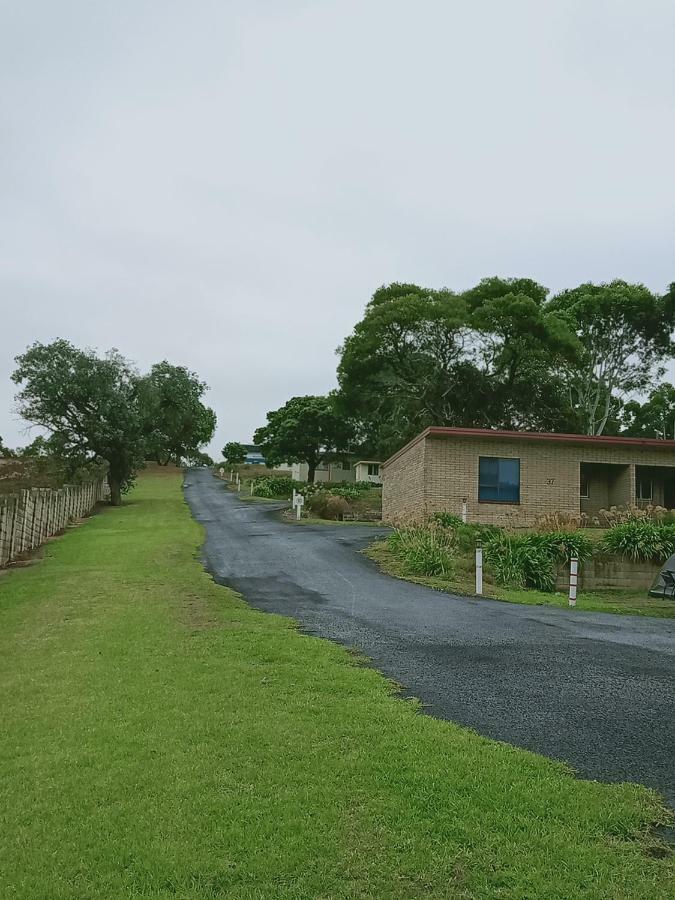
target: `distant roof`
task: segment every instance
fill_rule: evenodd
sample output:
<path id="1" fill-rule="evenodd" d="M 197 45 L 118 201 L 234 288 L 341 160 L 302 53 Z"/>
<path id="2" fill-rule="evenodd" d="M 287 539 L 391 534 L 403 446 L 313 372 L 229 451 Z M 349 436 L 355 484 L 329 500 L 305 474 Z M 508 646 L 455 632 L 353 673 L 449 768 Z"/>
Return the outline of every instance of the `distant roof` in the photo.
<path id="1" fill-rule="evenodd" d="M 353 462 L 353 467 L 355 467 L 362 464 L 369 464 L 382 465 L 382 461 L 380 460 L 360 460 L 354 463 Z"/>
<path id="2" fill-rule="evenodd" d="M 453 427 L 430 426 L 405 445 L 381 465 L 386 466 L 406 450 L 427 437 L 434 436 L 525 440 L 585 444 L 639 447 L 648 447 L 654 449 L 675 451 L 675 440 L 621 436 L 595 436 L 579 434 L 539 432 Z"/>

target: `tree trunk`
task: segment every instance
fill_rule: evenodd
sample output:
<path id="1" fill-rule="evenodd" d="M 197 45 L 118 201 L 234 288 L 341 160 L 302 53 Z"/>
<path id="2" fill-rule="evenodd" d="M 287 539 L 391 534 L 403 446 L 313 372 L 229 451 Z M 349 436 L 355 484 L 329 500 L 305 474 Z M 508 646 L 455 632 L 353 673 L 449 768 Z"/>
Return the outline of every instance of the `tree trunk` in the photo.
<path id="1" fill-rule="evenodd" d="M 110 504 L 113 506 L 121 506 L 121 483 L 117 478 L 109 474 L 108 479 L 110 490 Z"/>
<path id="2" fill-rule="evenodd" d="M 316 463 L 308 463 L 308 474 L 307 479 L 310 484 L 314 483 L 315 477 Z"/>

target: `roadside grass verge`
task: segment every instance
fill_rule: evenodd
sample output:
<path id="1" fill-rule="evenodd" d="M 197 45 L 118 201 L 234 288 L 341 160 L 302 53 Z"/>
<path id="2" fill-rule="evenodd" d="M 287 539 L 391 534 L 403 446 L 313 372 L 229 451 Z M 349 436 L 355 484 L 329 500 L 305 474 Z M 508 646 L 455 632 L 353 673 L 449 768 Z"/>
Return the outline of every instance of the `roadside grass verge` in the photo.
<path id="1" fill-rule="evenodd" d="M 421 714 L 417 703 L 397 699 L 394 685 L 335 644 L 301 634 L 290 620 L 254 610 L 204 573 L 195 555 L 203 535 L 183 501 L 179 477 L 145 475 L 122 508 L 109 508 L 48 546 L 38 565 L 0 575 L 0 897 L 93 900 L 100 898 L 374 898 L 594 898 L 671 898 L 672 862 L 650 828 L 669 817 L 656 794 L 636 785 L 607 785 L 575 779 L 565 766 Z"/>
<path id="2" fill-rule="evenodd" d="M 459 555 L 455 558 L 453 574 L 446 576 L 417 576 L 408 574 L 400 560 L 386 541 L 376 541 L 363 551 L 364 555 L 374 561 L 385 574 L 454 594 L 459 594 L 479 600 L 484 598 L 527 605 L 550 606 L 568 609 L 568 595 L 561 592 L 547 592 L 531 589 L 506 588 L 490 583 L 488 574 L 484 579 L 482 597 L 476 597 L 474 562 L 472 558 Z M 636 615 L 663 618 L 675 618 L 675 604 L 674 600 L 657 598 L 633 591 L 617 589 L 578 593 L 576 610 L 628 615 Z"/>

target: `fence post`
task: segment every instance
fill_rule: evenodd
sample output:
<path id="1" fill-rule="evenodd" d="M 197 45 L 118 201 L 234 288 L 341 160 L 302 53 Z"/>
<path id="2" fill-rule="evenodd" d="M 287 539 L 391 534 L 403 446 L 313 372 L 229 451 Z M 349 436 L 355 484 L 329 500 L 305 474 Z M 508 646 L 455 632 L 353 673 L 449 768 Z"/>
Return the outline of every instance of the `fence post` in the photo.
<path id="1" fill-rule="evenodd" d="M 476 543 L 475 557 L 476 579 L 476 595 L 482 595 L 483 591 L 483 549 L 481 540 L 477 540 Z"/>
<path id="2" fill-rule="evenodd" d="M 0 568 L 4 565 L 6 561 L 5 547 L 7 542 L 7 536 L 9 521 L 8 508 L 9 498 L 0 498 Z"/>
<path id="3" fill-rule="evenodd" d="M 19 509 L 20 503 L 20 495 L 14 495 L 13 510 L 11 526 L 9 534 L 9 548 L 8 561 L 11 561 L 15 557 L 16 538 L 18 530 Z"/>
<path id="4" fill-rule="evenodd" d="M 568 603 L 569 607 L 576 607 L 578 574 L 578 558 L 573 556 L 570 560 L 570 571 L 569 594 L 569 598 Z"/>

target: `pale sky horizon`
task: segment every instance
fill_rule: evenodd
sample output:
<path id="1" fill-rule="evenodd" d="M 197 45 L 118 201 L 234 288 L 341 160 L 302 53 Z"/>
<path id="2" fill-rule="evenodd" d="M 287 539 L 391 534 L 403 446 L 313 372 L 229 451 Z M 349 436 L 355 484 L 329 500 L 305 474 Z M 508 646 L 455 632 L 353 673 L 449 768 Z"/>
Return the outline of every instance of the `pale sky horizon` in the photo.
<path id="1" fill-rule="evenodd" d="M 13 358 L 33 342 L 63 337 L 80 346 L 118 349 L 144 370 L 164 358 L 195 370 L 212 387 L 206 398 L 220 419 L 212 452 L 229 440 L 249 441 L 267 413 L 295 395 L 324 393 L 335 386 L 336 348 L 355 325 L 373 291 L 384 282 L 403 281 L 461 290 L 489 275 L 533 277 L 554 291 L 583 282 L 625 278 L 662 293 L 675 278 L 675 56 L 675 5 L 669 0 L 527 0 L 462 2 L 382 0 L 250 0 L 245 4 L 214 0 L 23 1 L 0 0 L 0 434 L 10 447 L 31 440 L 14 411 Z"/>

